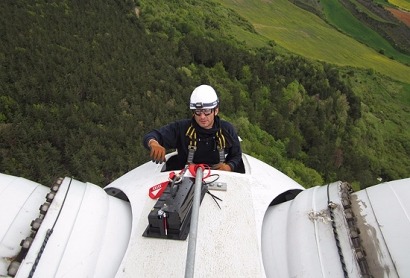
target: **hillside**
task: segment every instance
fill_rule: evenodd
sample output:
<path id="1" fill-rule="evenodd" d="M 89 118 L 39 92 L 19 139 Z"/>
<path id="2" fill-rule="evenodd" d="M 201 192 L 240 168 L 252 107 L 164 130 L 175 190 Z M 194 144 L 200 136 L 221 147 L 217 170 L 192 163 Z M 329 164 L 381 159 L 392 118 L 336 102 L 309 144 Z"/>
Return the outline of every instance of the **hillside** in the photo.
<path id="1" fill-rule="evenodd" d="M 1 61 L 0 130 L 0 172 L 21 176 L 46 184 L 54 180 L 56 176 L 71 176 L 103 186 L 138 165 L 148 160 L 148 151 L 142 147 L 141 140 L 144 133 L 170 121 L 190 116 L 187 105 L 187 100 L 193 88 L 202 82 L 212 84 L 220 94 L 222 117 L 232 121 L 241 137 L 244 151 L 274 166 L 307 187 L 340 179 L 364 187 L 376 183 L 378 178 L 389 180 L 410 176 L 409 147 L 409 86 L 378 74 L 376 70 L 341 67 L 292 54 L 285 50 L 286 46 L 258 34 L 258 28 L 236 12 L 210 1 L 191 1 L 174 3 L 169 1 L 125 1 L 108 2 L 97 0 L 85 2 L 39 1 L 0 2 L 0 57 Z M 306 25 L 317 26 L 315 16 L 313 23 L 306 21 Z"/>
<path id="2" fill-rule="evenodd" d="M 374 31 L 360 24 L 360 33 L 350 35 L 347 30 L 343 33 L 339 31 L 314 14 L 299 7 L 286 0 L 268 1 L 260 1 L 256 0 L 246 1 L 221 0 L 220 3 L 236 11 L 247 20 L 251 22 L 257 32 L 265 37 L 267 41 L 270 40 L 290 51 L 309 58 L 343 66 L 350 66 L 374 70 L 392 78 L 410 84 L 410 67 L 405 65 L 410 63 L 410 56 L 400 53 L 392 47 Z M 351 14 L 349 18 L 343 17 L 339 19 L 336 17 L 344 14 L 340 5 L 328 8 L 334 12 L 330 17 L 345 24 L 336 23 L 339 28 L 348 28 L 354 18 Z M 368 43 L 377 46 L 373 49 L 356 40 L 355 36 L 369 39 Z M 387 54 L 399 57 L 403 64 L 380 53 L 381 48 Z M 248 41 L 247 37 L 239 33 L 238 39 Z M 329 1 L 329 3 L 339 3 L 336 1 Z M 369 38 L 370 33 L 376 34 Z"/>
<path id="3" fill-rule="evenodd" d="M 357 0 L 343 0 L 339 1 L 329 0 L 324 0 L 317 2 L 306 0 L 297 0 L 293 3 L 303 8 L 316 14 L 339 30 L 372 48 L 382 54 L 402 62 L 408 65 L 409 58 L 402 53 L 410 55 L 410 32 L 409 23 L 410 15 L 386 2 L 381 2 Z"/>

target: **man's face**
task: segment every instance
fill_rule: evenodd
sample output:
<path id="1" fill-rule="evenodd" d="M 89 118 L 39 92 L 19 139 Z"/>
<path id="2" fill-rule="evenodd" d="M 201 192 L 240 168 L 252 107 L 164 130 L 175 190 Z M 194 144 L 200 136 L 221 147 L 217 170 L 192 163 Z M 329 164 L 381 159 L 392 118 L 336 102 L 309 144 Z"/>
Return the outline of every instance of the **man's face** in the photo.
<path id="1" fill-rule="evenodd" d="M 195 119 L 199 126 L 205 129 L 209 129 L 213 127 L 215 116 L 218 114 L 219 110 L 220 109 L 216 108 L 214 109 L 198 109 L 194 110 L 194 115 Z"/>

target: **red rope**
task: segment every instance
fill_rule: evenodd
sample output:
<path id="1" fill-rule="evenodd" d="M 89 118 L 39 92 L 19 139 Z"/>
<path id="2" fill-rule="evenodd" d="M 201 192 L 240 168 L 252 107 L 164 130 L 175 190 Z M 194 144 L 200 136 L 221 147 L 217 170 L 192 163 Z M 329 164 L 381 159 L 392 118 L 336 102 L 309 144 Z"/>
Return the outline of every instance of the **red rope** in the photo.
<path id="1" fill-rule="evenodd" d="M 209 165 L 205 164 L 190 164 L 189 166 L 189 170 L 192 176 L 195 177 L 196 177 L 196 172 L 198 168 L 202 168 L 204 175 L 203 180 L 210 176 L 211 172 L 211 169 Z M 208 170 L 208 172 L 205 176 L 205 170 Z"/>

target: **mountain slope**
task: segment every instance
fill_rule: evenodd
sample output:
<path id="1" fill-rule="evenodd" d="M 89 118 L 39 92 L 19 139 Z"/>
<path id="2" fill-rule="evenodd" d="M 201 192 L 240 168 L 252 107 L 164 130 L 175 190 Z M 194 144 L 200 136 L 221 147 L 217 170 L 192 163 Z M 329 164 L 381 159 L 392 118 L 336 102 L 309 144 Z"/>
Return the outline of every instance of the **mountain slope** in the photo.
<path id="1" fill-rule="evenodd" d="M 257 32 L 292 52 L 309 58 L 343 66 L 348 66 L 372 69 L 394 79 L 410 83 L 410 67 L 396 61 L 390 59 L 374 50 L 339 32 L 315 15 L 298 7 L 286 0 L 265 1 L 255 0 L 246 1 L 224 0 L 219 0 L 223 5 L 236 11 L 242 16 L 251 22 Z"/>

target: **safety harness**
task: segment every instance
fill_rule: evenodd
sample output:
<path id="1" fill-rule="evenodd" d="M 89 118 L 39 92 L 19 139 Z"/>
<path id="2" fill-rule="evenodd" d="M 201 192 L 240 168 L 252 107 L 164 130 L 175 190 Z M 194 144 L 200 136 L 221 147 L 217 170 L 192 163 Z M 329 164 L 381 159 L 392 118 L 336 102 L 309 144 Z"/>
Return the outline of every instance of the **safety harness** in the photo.
<path id="1" fill-rule="evenodd" d="M 190 141 L 188 147 L 188 156 L 187 163 L 192 165 L 193 161 L 195 152 L 197 149 L 197 141 L 198 141 L 195 127 L 191 124 L 188 129 L 186 133 L 186 136 L 188 136 Z M 226 146 L 226 140 L 225 135 L 224 137 L 221 127 L 216 133 L 216 142 L 218 147 L 219 157 L 219 162 L 224 162 L 225 160 L 225 152 L 224 150 Z"/>

